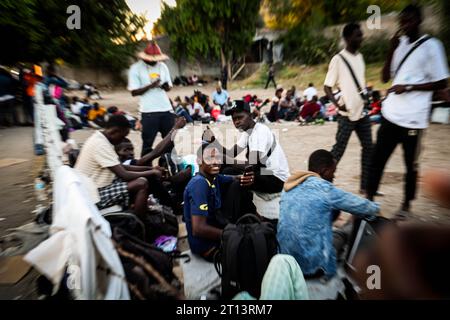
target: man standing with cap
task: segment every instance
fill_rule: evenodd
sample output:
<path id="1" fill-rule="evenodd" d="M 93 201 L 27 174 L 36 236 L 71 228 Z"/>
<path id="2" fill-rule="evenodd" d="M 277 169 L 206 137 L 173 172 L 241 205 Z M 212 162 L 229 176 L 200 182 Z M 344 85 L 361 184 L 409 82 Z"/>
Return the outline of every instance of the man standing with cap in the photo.
<path id="1" fill-rule="evenodd" d="M 144 155 L 152 150 L 152 146 L 155 138 L 159 131 L 164 138 L 174 125 L 174 115 L 172 106 L 166 92 L 170 90 L 172 86 L 172 82 L 168 68 L 162 61 L 167 60 L 168 56 L 162 53 L 158 45 L 152 40 L 143 52 L 138 53 L 139 61 L 130 66 L 128 81 L 128 90 L 131 91 L 132 96 L 140 96 L 139 109 L 141 114 L 142 134 L 143 145 L 141 154 Z"/>

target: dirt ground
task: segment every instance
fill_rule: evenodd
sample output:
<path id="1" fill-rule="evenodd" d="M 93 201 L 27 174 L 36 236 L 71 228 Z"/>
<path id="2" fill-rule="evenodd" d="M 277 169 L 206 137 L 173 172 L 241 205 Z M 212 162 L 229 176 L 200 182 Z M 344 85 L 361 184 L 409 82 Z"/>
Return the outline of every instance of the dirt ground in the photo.
<path id="1" fill-rule="evenodd" d="M 33 155 L 32 136 L 32 128 L 17 127 L 13 128 L 0 129 L 0 173 L 2 185 L 0 189 L 0 235 L 4 234 L 7 228 L 15 227 L 33 219 L 32 211 L 35 205 L 33 193 L 33 180 L 37 172 L 36 168 L 42 159 Z M 330 150 L 334 142 L 337 127 L 335 123 L 327 123 L 322 126 L 311 126 L 301 127 L 294 123 L 269 124 L 274 129 L 287 156 L 291 171 L 305 169 L 309 155 L 316 149 L 325 149 Z M 432 124 L 426 133 L 420 160 L 421 173 L 433 168 L 450 169 L 450 147 L 448 143 L 450 134 L 450 126 Z M 403 181 L 404 167 L 402 159 L 402 149 L 398 147 L 387 166 L 380 191 L 387 195 L 378 199 L 382 206 L 383 215 L 389 216 L 399 208 L 403 192 Z M 348 191 L 357 192 L 359 184 L 360 162 L 360 147 L 359 142 L 354 134 L 340 163 L 336 175 L 335 184 Z M 450 210 L 442 208 L 426 197 L 419 186 L 418 198 L 413 204 L 413 213 L 423 221 L 438 222 L 450 221 Z M 113 105 L 137 115 L 138 105 L 138 98 L 132 97 L 125 89 L 103 92 L 104 99 L 98 102 L 107 107 Z M 177 152 L 182 155 L 193 153 L 200 142 L 202 126 L 189 125 L 176 137 Z M 239 134 L 230 122 L 210 125 L 225 145 L 231 145 Z M 249 91 L 244 89 L 231 91 L 230 94 L 233 99 L 239 98 L 248 93 L 255 94 L 263 98 L 271 97 L 275 93 L 273 89 L 256 89 Z M 168 93 L 171 98 L 193 94 L 194 87 L 177 87 Z M 85 141 L 94 130 L 84 129 L 71 133 L 78 143 Z M 140 153 L 141 144 L 140 133 L 132 130 L 130 137 L 136 147 L 136 154 Z M 214 86 L 197 88 L 208 94 L 213 92 Z M 82 92 L 69 92 L 71 96 L 75 95 L 82 96 Z M 374 138 L 378 126 L 373 126 Z"/>
<path id="2" fill-rule="evenodd" d="M 300 127 L 297 123 L 288 122 L 279 124 L 269 124 L 279 138 L 288 160 L 291 171 L 306 169 L 308 156 L 317 149 L 325 149 L 330 150 L 334 143 L 337 127 L 336 123 L 327 123 L 322 126 L 312 126 Z M 448 143 L 450 134 L 450 126 L 432 124 L 426 132 L 422 147 L 422 151 L 420 159 L 420 170 L 421 174 L 433 168 L 450 169 L 450 147 Z M 382 214 L 388 217 L 399 209 L 403 194 L 403 176 L 405 171 L 403 160 L 402 150 L 399 145 L 387 165 L 380 190 L 386 195 L 377 199 L 381 204 Z M 360 161 L 361 149 L 356 134 L 353 134 L 346 151 L 338 167 L 336 175 L 335 184 L 345 190 L 356 193 L 359 189 Z M 450 222 L 450 210 L 442 208 L 426 197 L 419 184 L 419 190 L 417 200 L 413 202 L 412 210 L 418 220 L 436 223 Z M 117 90 L 110 92 L 104 92 L 105 99 L 100 101 L 106 107 L 113 105 L 137 115 L 138 105 L 138 98 L 132 97 L 126 90 Z M 178 136 L 176 142 L 178 154 L 184 155 L 195 151 L 200 142 L 202 126 L 189 125 Z M 239 134 L 231 123 L 218 123 L 210 126 L 224 144 L 230 146 Z M 268 89 L 254 89 L 250 90 L 242 89 L 230 91 L 231 99 L 238 99 L 248 93 L 255 94 L 264 99 L 273 97 L 274 88 Z M 195 88 L 209 95 L 215 90 L 213 86 L 205 87 L 176 87 L 168 93 L 170 97 L 192 95 Z M 133 131 L 129 135 L 136 148 L 136 156 L 140 153 L 141 143 L 140 132 Z M 76 131 L 73 136 L 78 142 L 82 142 L 91 134 L 90 130 Z M 375 140 L 378 126 L 373 126 L 373 136 Z M 155 143 L 160 139 L 159 135 Z"/>
<path id="3" fill-rule="evenodd" d="M 33 212 L 35 205 L 33 182 L 45 158 L 33 155 L 32 128 L 26 127 L 17 127 L 13 128 L 0 129 L 0 174 L 2 186 L 0 190 L 0 236 L 6 235 L 8 228 L 16 227 L 32 221 L 35 216 Z M 308 156 L 316 149 L 330 149 L 334 143 L 337 123 L 327 123 L 322 126 L 311 126 L 301 127 L 295 123 L 269 124 L 277 136 L 287 157 L 291 171 L 306 169 Z M 432 124 L 426 132 L 420 162 L 421 174 L 433 168 L 450 169 L 450 148 L 449 144 L 450 126 Z M 377 199 L 381 203 L 382 215 L 389 217 L 399 208 L 402 199 L 404 167 L 402 157 L 402 149 L 398 147 L 387 166 L 380 190 L 386 195 Z M 350 142 L 337 170 L 335 184 L 346 191 L 357 192 L 359 188 L 360 158 L 360 146 L 356 135 L 352 135 Z M 436 224 L 450 224 L 450 210 L 441 207 L 425 196 L 420 184 L 417 200 L 413 204 L 414 221 L 419 221 Z M 200 143 L 204 125 L 188 125 L 178 135 L 175 142 L 177 153 L 183 155 L 194 153 Z M 14 286 L 0 287 L 0 299 L 34 299 L 36 272 L 30 272 L 24 279 Z M 102 93 L 106 99 L 99 101 L 106 107 L 115 105 L 136 115 L 138 99 L 132 97 L 126 90 L 116 90 Z M 239 134 L 232 124 L 228 122 L 209 125 L 219 139 L 227 146 L 232 145 Z M 250 91 L 244 90 L 235 90 L 230 92 L 233 99 L 239 98 L 248 93 L 256 94 L 264 99 L 273 96 L 273 89 L 267 90 L 260 89 Z M 91 129 L 84 129 L 72 133 L 72 138 L 81 144 L 95 131 Z M 189 95 L 193 93 L 193 87 L 176 88 L 170 92 L 170 97 Z M 140 153 L 141 143 L 140 132 L 132 131 L 129 136 L 136 148 L 136 156 Z M 205 93 L 211 94 L 213 87 L 201 88 Z M 374 137 L 378 126 L 373 126 Z M 158 135 L 155 143 L 161 139 Z M 69 94 L 76 95 L 77 91 Z"/>

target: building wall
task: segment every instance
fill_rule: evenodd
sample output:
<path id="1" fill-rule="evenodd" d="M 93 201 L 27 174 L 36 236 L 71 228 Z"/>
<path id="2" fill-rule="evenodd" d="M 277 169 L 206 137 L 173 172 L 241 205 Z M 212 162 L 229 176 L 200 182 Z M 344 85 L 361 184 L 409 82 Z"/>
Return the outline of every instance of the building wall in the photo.
<path id="1" fill-rule="evenodd" d="M 171 58 L 165 62 L 169 69 L 172 79 L 178 76 L 182 75 L 187 77 L 196 74 L 197 76 L 209 79 L 212 79 L 220 77 L 221 70 L 220 69 L 220 63 L 219 59 L 215 60 L 198 59 L 195 61 L 189 61 L 185 59 L 181 59 L 180 63 Z M 171 54 L 169 36 L 161 36 L 155 39 L 162 51 L 170 57 L 174 56 Z"/>
<path id="2" fill-rule="evenodd" d="M 103 70 L 91 68 L 86 68 L 76 67 L 68 65 L 58 66 L 58 73 L 63 77 L 67 79 L 75 80 L 81 84 L 90 82 L 97 86 L 111 86 L 123 83 L 126 79 L 123 73 L 118 75 L 113 73 L 106 70 Z"/>

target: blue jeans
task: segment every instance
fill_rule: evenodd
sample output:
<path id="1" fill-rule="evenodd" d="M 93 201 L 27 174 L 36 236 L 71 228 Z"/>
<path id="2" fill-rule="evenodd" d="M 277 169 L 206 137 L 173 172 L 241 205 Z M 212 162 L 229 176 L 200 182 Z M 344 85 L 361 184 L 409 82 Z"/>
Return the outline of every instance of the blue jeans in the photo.
<path id="1" fill-rule="evenodd" d="M 192 123 L 193 121 L 192 117 L 189 114 L 186 110 L 181 110 L 177 112 L 177 115 L 182 116 L 185 118 L 188 123 Z"/>

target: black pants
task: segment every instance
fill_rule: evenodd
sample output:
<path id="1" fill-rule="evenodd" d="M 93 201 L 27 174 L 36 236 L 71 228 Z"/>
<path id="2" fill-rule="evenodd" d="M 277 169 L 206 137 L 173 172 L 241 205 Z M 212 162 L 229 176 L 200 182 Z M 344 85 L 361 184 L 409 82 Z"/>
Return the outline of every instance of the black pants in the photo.
<path id="1" fill-rule="evenodd" d="M 404 159 L 407 171 L 405 176 L 404 201 L 407 203 L 415 198 L 417 181 L 418 167 L 418 157 L 420 153 L 421 140 L 425 130 L 404 128 L 390 122 L 383 118 L 377 136 L 377 140 L 372 160 L 368 186 L 368 195 L 371 200 L 376 193 L 378 189 L 383 173 L 386 164 L 398 144 L 402 144 Z"/>
<path id="2" fill-rule="evenodd" d="M 22 98 L 23 100 L 23 105 L 25 113 L 26 118 L 27 116 L 26 122 L 34 122 L 34 114 L 33 97 L 24 94 Z"/>
<path id="3" fill-rule="evenodd" d="M 152 113 L 142 113 L 142 117 L 141 121 L 142 127 L 142 140 L 143 142 L 141 156 L 143 156 L 152 150 L 152 146 L 158 132 L 160 132 L 163 138 L 167 135 L 172 128 L 174 124 L 174 114 L 170 112 L 154 112 Z"/>
<path id="4" fill-rule="evenodd" d="M 276 81 L 275 83 L 275 78 L 273 76 L 269 76 L 266 83 L 265 89 L 267 89 L 270 82 L 272 82 L 274 85 L 275 89 L 277 88 Z"/>
<path id="5" fill-rule="evenodd" d="M 336 142 L 331 151 L 331 152 L 338 163 L 345 152 L 349 140 L 353 131 L 355 131 L 360 141 L 362 147 L 361 178 L 360 188 L 367 191 L 367 184 L 370 167 L 370 163 L 373 150 L 371 124 L 369 117 L 365 117 L 357 121 L 350 121 L 348 117 L 338 116 L 338 130 L 336 136 Z"/>
<path id="6" fill-rule="evenodd" d="M 235 181 L 230 184 L 223 194 L 224 194 L 222 206 L 222 211 L 230 221 L 230 222 L 235 223 L 239 218 L 245 214 L 250 213 L 256 214 L 256 208 L 253 202 L 253 195 L 252 191 L 255 191 L 265 193 L 278 193 L 282 191 L 284 182 L 272 175 L 262 175 L 256 174 L 254 183 L 250 188 L 240 186 L 240 181 Z M 231 174 L 235 175 L 243 173 L 233 168 L 228 168 L 222 171 L 225 174 Z"/>

